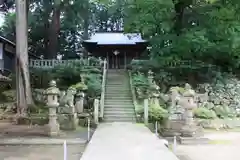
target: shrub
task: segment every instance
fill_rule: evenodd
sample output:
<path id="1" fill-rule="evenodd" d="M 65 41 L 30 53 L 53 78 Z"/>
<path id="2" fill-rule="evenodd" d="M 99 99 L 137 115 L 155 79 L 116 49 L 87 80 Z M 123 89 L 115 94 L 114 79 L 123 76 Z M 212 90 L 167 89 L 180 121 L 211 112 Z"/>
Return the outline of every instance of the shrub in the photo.
<path id="1" fill-rule="evenodd" d="M 9 90 L 2 92 L 2 100 L 3 100 L 7 102 L 16 102 L 17 98 L 16 100 L 16 91 L 14 90 Z"/>
<path id="2" fill-rule="evenodd" d="M 147 77 L 142 74 L 138 73 L 139 74 L 133 74 L 132 79 L 133 85 L 135 89 L 139 89 L 139 91 L 140 91 L 142 95 L 138 95 L 140 94 L 137 92 L 136 93 L 139 99 L 140 98 L 144 98 L 140 96 L 144 96 L 148 94 L 148 90 L 150 87 L 150 85 L 149 85 Z"/>
<path id="3" fill-rule="evenodd" d="M 236 112 L 234 111 L 235 110 L 227 106 L 222 106 L 220 105 L 213 108 L 213 109 L 216 113 L 216 115 L 220 118 L 231 118 L 236 117 Z"/>
<path id="4" fill-rule="evenodd" d="M 101 75 L 97 74 L 91 74 L 87 76 L 86 79 L 87 79 L 86 83 L 88 87 L 87 94 L 88 96 L 92 98 L 99 97 L 101 94 Z"/>
<path id="5" fill-rule="evenodd" d="M 98 66 L 85 66 L 82 64 L 78 62 L 71 62 L 71 64 L 67 65 L 58 65 L 51 69 L 31 69 L 32 73 L 32 78 L 34 86 L 38 88 L 44 88 L 48 87 L 48 83 L 53 79 L 55 79 L 57 82 L 59 88 L 64 90 L 68 88 L 71 84 L 72 85 L 76 84 L 81 81 L 81 75 L 97 74 L 101 74 L 102 73 L 101 69 L 98 68 Z M 92 58 L 93 61 L 97 63 L 99 60 Z M 39 82 L 39 81 L 41 81 L 40 85 Z"/>
<path id="6" fill-rule="evenodd" d="M 150 106 L 149 107 L 149 121 L 152 122 L 158 121 L 158 122 L 162 123 L 168 116 L 168 111 L 162 107 L 160 106 L 152 105 Z M 139 113 L 142 117 L 144 114 L 144 110 L 142 107 L 140 110 L 139 108 L 138 115 Z"/>
<path id="7" fill-rule="evenodd" d="M 77 91 L 81 90 L 84 91 L 88 89 L 88 86 L 85 84 L 81 82 L 77 83 L 77 84 L 70 86 L 76 89 Z"/>
<path id="8" fill-rule="evenodd" d="M 204 119 L 212 119 L 217 118 L 217 116 L 215 112 L 214 111 L 204 107 L 200 107 L 194 110 L 194 117 Z"/>

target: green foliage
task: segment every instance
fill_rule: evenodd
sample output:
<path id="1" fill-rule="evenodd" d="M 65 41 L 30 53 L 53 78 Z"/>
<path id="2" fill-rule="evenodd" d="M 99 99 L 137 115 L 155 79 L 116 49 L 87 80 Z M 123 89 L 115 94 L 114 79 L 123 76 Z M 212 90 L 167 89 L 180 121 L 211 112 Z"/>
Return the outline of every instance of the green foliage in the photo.
<path id="1" fill-rule="evenodd" d="M 70 86 L 76 89 L 77 91 L 81 90 L 79 91 L 84 91 L 88 89 L 88 86 L 85 84 L 81 82 L 77 83 L 77 84 Z"/>
<path id="2" fill-rule="evenodd" d="M 213 119 L 217 118 L 217 116 L 215 112 L 214 111 L 204 107 L 198 107 L 200 108 L 196 108 L 194 111 L 194 117 L 204 119 Z"/>
<path id="3" fill-rule="evenodd" d="M 141 32 L 145 38 L 149 40 L 151 48 L 150 51 L 151 62 L 158 65 L 154 67 L 158 73 L 159 72 L 159 68 L 169 72 L 176 76 L 176 80 L 181 79 L 185 81 L 189 81 L 189 75 L 193 75 L 194 79 L 199 79 L 199 71 L 203 74 L 209 66 L 209 64 L 217 66 L 224 70 L 237 69 L 240 67 L 239 58 L 239 38 L 240 33 L 239 26 L 240 26 L 239 1 L 231 0 L 227 2 L 218 0 L 212 1 L 186 1 L 159 0 L 154 0 L 152 1 L 130 1 L 126 11 L 126 23 L 125 30 L 131 32 Z M 190 62 L 187 64 L 181 64 L 185 61 Z"/>
<path id="4" fill-rule="evenodd" d="M 213 109 L 216 113 L 216 115 L 220 118 L 232 118 L 236 117 L 236 112 L 231 108 L 227 106 L 224 106 L 220 105 L 213 108 Z"/>
<path id="5" fill-rule="evenodd" d="M 78 58 L 80 53 L 82 52 L 82 45 L 80 45 L 83 39 L 87 39 L 89 36 L 89 30 L 100 31 L 116 30 L 123 27 L 120 19 L 122 18 L 124 13 L 123 11 L 125 2 L 123 0 L 119 1 L 112 1 L 108 3 L 102 3 L 98 1 L 82 0 L 74 0 L 70 1 L 66 0 L 60 1 L 49 1 L 45 0 L 41 1 L 37 0 L 30 0 L 29 3 L 28 21 L 29 41 L 29 47 L 31 52 L 39 56 L 43 56 L 47 59 L 51 49 L 48 42 L 51 40 L 50 34 L 53 26 L 51 22 L 53 21 L 52 13 L 55 8 L 60 9 L 61 13 L 60 24 L 56 27 L 60 27 L 59 40 L 59 44 L 57 47 L 57 53 L 63 56 L 63 59 L 69 59 Z M 15 30 L 16 23 L 15 22 L 15 6 L 13 0 L 8 0 L 6 4 L 2 5 L 0 3 L 0 8 L 7 6 L 7 10 L 4 10 L 5 18 L 4 24 L 1 28 L 1 34 L 6 37 L 15 42 L 16 37 Z M 118 28 L 114 27 L 119 26 Z"/>
<path id="6" fill-rule="evenodd" d="M 87 81 L 88 90 L 87 91 L 87 95 L 92 98 L 99 97 L 100 97 L 101 93 L 101 75 L 97 74 L 91 74 L 86 77 Z"/>
<path id="7" fill-rule="evenodd" d="M 158 122 L 162 123 L 168 116 L 168 111 L 162 107 L 160 106 L 151 105 L 150 107 L 149 105 L 149 121 L 152 122 L 158 121 Z M 139 113 L 142 117 L 144 114 L 144 109 L 142 108 L 138 111 L 138 115 Z"/>
<path id="8" fill-rule="evenodd" d="M 72 66 L 74 65 L 68 66 L 60 66 L 62 65 L 58 66 L 52 69 L 51 72 L 52 78 L 57 80 L 58 85 L 62 87 L 67 87 L 72 84 L 75 84 L 80 81 L 81 78 L 80 75 L 82 68 L 82 66 Z"/>
<path id="9" fill-rule="evenodd" d="M 7 102 L 16 102 L 16 91 L 14 90 L 5 90 L 7 91 L 3 91 L 1 95 L 2 95 L 2 99 Z"/>
<path id="10" fill-rule="evenodd" d="M 149 107 L 149 120 L 152 121 L 157 121 L 161 122 L 167 118 L 168 116 L 168 111 L 162 107 L 158 106 L 155 106 L 153 105 Z"/>
<path id="11" fill-rule="evenodd" d="M 86 84 L 82 82 L 77 83 L 77 84 L 71 86 L 78 90 L 82 90 L 86 92 L 88 97 L 90 98 L 94 98 L 98 97 L 99 98 L 101 94 L 101 75 L 99 74 L 89 74 L 85 77 L 86 79 Z"/>
<path id="12" fill-rule="evenodd" d="M 141 99 L 142 98 L 143 98 L 148 95 L 149 90 L 150 86 L 148 82 L 148 80 L 146 76 L 140 73 L 137 73 L 132 75 L 132 79 L 133 87 L 135 88 L 136 92 L 136 96 Z"/>

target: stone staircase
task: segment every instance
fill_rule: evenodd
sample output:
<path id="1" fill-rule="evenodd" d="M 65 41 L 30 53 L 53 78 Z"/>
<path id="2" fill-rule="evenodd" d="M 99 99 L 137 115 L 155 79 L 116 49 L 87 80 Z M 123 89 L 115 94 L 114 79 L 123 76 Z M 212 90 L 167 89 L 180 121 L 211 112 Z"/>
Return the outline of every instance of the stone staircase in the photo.
<path id="1" fill-rule="evenodd" d="M 131 90 L 130 89 L 129 78 L 127 72 L 124 70 L 108 70 L 106 84 L 105 100 L 104 111 L 104 122 L 136 122 L 134 107 L 132 100 Z"/>

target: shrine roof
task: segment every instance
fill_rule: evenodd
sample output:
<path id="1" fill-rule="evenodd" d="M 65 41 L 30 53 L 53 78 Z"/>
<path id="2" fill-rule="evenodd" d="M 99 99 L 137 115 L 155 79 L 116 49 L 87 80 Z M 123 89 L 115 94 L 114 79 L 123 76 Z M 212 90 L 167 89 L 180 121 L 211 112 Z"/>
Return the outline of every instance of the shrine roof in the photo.
<path id="1" fill-rule="evenodd" d="M 99 45 L 133 45 L 139 43 L 148 42 L 145 40 L 143 40 L 140 33 L 118 33 L 110 32 L 106 32 L 104 33 L 96 33 L 91 36 L 89 40 L 86 40 L 83 42 L 88 43 L 97 43 Z"/>

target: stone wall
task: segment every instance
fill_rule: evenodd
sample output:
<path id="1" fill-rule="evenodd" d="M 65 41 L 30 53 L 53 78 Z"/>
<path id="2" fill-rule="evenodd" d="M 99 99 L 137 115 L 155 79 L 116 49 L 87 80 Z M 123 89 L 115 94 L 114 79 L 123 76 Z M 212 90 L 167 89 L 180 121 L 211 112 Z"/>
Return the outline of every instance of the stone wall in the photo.
<path id="1" fill-rule="evenodd" d="M 234 119 L 215 119 L 211 120 L 205 119 L 195 119 L 196 123 L 206 129 L 227 129 L 236 128 L 240 127 L 240 119 L 238 118 Z"/>

